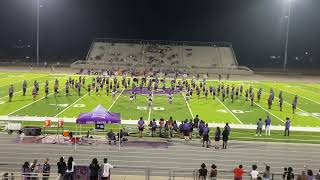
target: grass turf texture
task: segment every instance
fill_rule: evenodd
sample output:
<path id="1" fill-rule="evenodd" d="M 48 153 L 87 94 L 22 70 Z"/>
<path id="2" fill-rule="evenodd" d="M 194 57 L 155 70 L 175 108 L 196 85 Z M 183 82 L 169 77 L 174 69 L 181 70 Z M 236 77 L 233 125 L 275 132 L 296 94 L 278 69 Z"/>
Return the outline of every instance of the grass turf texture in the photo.
<path id="1" fill-rule="evenodd" d="M 157 119 L 161 118 L 168 119 L 171 115 L 176 120 L 190 119 L 197 114 L 206 122 L 217 123 L 250 124 L 255 124 L 259 117 L 265 118 L 269 114 L 273 125 L 282 125 L 286 117 L 291 117 L 293 126 L 314 127 L 320 127 L 320 84 L 310 84 L 301 82 L 289 83 L 254 81 L 238 82 L 226 81 L 224 85 L 233 85 L 238 86 L 242 84 L 246 90 L 250 85 L 254 87 L 255 96 L 259 88 L 263 89 L 262 97 L 260 103 L 256 102 L 254 106 L 250 106 L 250 101 L 245 101 L 244 96 L 240 96 L 233 104 L 228 97 L 223 103 L 221 95 L 215 99 L 209 95 L 207 100 L 201 93 L 200 99 L 194 94 L 191 100 L 187 103 L 182 94 L 174 94 L 173 104 L 169 104 L 167 96 L 154 94 L 153 106 L 157 108 L 148 108 L 146 95 L 137 95 L 137 100 L 131 103 L 128 94 L 116 94 L 117 99 L 112 99 L 110 95 L 106 96 L 105 89 L 99 91 L 99 95 L 92 91 L 90 96 L 86 93 L 87 82 L 91 82 L 91 77 L 87 77 L 85 88 L 82 88 L 81 96 L 78 96 L 74 88 L 70 88 L 71 96 L 66 97 L 64 90 L 65 82 L 69 76 L 59 75 L 23 73 L 0 73 L 0 115 L 37 116 L 60 117 L 76 117 L 82 112 L 86 112 L 90 111 L 99 104 L 101 104 L 111 111 L 121 113 L 122 119 L 129 120 L 135 120 L 142 116 L 146 120 Z M 40 85 L 40 92 L 35 102 L 32 99 L 31 93 L 34 79 L 38 81 Z M 271 86 L 275 92 L 275 99 L 271 110 L 268 111 L 267 100 Z M 60 81 L 60 93 L 57 98 L 52 94 L 54 81 L 57 77 Z M 292 114 L 291 104 L 295 94 L 299 95 L 297 114 Z M 284 103 L 283 112 L 279 111 L 278 101 L 277 97 L 280 90 L 283 91 Z M 12 103 L 8 103 L 8 88 L 10 84 L 14 85 L 15 91 Z M 48 100 L 44 98 L 44 83 L 46 79 L 50 82 L 50 92 Z M 25 78 L 28 82 L 27 96 L 22 96 L 22 82 Z M 207 81 L 207 86 L 212 85 L 216 87 L 220 83 L 216 81 Z M 75 79 L 79 78 L 75 75 Z M 199 84 L 199 80 L 195 83 Z M 257 101 L 257 96 L 254 100 Z"/>

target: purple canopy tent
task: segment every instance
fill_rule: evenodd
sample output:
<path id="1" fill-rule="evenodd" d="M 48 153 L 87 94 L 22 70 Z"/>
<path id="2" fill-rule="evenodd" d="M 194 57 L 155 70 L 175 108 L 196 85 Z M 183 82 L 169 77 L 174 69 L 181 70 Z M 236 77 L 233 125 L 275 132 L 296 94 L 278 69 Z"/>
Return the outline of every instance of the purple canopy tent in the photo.
<path id="1" fill-rule="evenodd" d="M 98 105 L 97 107 L 90 112 L 86 113 L 81 113 L 77 119 L 76 120 L 76 124 L 80 124 L 80 135 L 81 133 L 81 125 L 84 124 L 120 124 L 119 127 L 119 133 L 120 135 L 121 123 L 120 113 L 116 113 L 110 112 L 101 105 Z M 119 151 L 120 149 L 120 137 L 119 139 Z M 76 148 L 76 142 L 75 144 L 75 150 Z"/>
<path id="2" fill-rule="evenodd" d="M 116 113 L 110 112 L 103 107 L 102 105 L 98 105 L 93 111 L 86 113 L 81 113 L 77 119 L 76 118 L 76 123 L 79 124 L 107 124 L 105 123 L 113 124 L 117 124 L 121 123 L 120 114 L 121 113 Z"/>

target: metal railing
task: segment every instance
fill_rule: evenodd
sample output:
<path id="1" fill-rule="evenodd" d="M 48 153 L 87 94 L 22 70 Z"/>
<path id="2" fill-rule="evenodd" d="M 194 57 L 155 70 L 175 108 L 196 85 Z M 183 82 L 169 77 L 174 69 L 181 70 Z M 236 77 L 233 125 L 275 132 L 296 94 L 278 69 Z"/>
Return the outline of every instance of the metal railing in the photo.
<path id="1" fill-rule="evenodd" d="M 170 180 L 198 180 L 199 175 L 197 169 L 183 170 L 176 169 L 158 168 L 141 167 L 123 166 L 115 166 L 111 171 L 112 180 L 165 180 L 163 179 Z M 49 180 L 58 178 L 58 173 L 50 173 L 49 176 L 45 176 L 43 173 L 29 173 L 25 174 L 18 171 L 8 172 L 0 174 L 0 180 L 26 179 L 27 177 L 42 179 L 43 177 L 47 177 Z M 87 165 L 83 165 L 76 166 L 74 175 L 75 179 L 89 179 L 89 170 Z M 233 171 L 227 170 L 218 170 L 217 179 L 222 180 L 230 180 L 234 178 Z M 282 174 L 278 173 L 272 173 L 270 179 L 271 180 L 278 180 L 282 179 Z M 250 179 L 249 172 L 245 172 L 243 178 L 244 179 Z M 55 167 L 52 167 L 51 172 L 57 172 L 57 168 L 56 170 Z M 82 167 L 81 170 L 77 170 L 77 167 Z M 262 174 L 259 175 L 262 176 Z"/>

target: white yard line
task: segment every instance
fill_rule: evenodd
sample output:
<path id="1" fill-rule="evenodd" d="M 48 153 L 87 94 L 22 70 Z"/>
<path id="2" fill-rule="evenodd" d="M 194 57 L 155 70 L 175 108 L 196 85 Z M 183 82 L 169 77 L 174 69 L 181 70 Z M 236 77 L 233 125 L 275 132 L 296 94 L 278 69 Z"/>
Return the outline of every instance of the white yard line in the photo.
<path id="1" fill-rule="evenodd" d="M 45 96 L 41 98 L 26 105 L 8 114 L 8 116 L 9 116 L 27 107 L 41 100 L 45 99 Z M 53 92 L 49 94 L 47 95 L 49 96 L 53 94 L 55 93 Z M 65 89 L 66 88 L 62 88 L 61 90 Z"/>
<path id="2" fill-rule="evenodd" d="M 315 118 L 320 119 L 320 117 L 318 117 L 314 115 L 311 113 L 305 111 L 300 108 L 297 107 L 297 109 L 309 115 L 310 116 L 314 117 Z M 289 103 L 286 101 L 282 101 L 285 103 L 291 106 L 293 105 Z M 276 97 L 274 98 L 278 99 L 280 98 Z"/>
<path id="3" fill-rule="evenodd" d="M 282 122 L 285 123 L 285 121 L 280 118 L 271 112 L 271 111 L 264 108 L 255 102 L 253 103 L 262 109 L 270 114 L 275 117 Z"/>
<path id="4" fill-rule="evenodd" d="M 22 90 L 19 91 L 14 93 L 15 94 L 19 94 L 24 91 Z M 10 95 L 5 95 L 7 96 L 0 97 L 0 99 L 2 99 L 9 96 Z M 28 89 L 32 89 L 34 86 L 33 85 L 27 88 Z M 41 85 L 46 84 L 44 83 L 46 82 L 39 84 L 39 88 L 40 86 Z M 53 82 L 54 80 L 50 81 L 48 82 Z"/>
<path id="5" fill-rule="evenodd" d="M 16 84 L 21 83 L 19 82 L 23 83 L 23 79 L 22 81 L 20 81 L 13 83 L 7 83 L 4 85 L 0 86 L 0 88 L 5 86 L 9 86 L 10 84 L 14 84 L 12 85 Z M 24 79 L 27 81 L 29 81 L 37 79 L 48 76 L 49 75 L 44 75 L 39 77 L 28 79 Z"/>
<path id="6" fill-rule="evenodd" d="M 318 102 L 306 97 L 299 94 L 298 96 L 313 102 L 317 104 L 320 104 L 320 102 Z M 291 92 L 290 92 L 287 90 L 282 90 L 282 91 L 286 92 L 295 96 L 296 95 L 298 94 L 295 94 Z M 280 88 L 273 88 L 276 89 L 280 90 Z"/>
<path id="7" fill-rule="evenodd" d="M 182 91 L 181 93 L 183 96 L 188 108 L 191 115 L 194 120 L 194 115 L 193 114 L 189 104 L 187 100 L 186 99 L 185 95 L 183 93 Z"/>
<path id="8" fill-rule="evenodd" d="M 57 117 L 64 112 L 70 108 L 78 102 L 88 95 L 88 93 L 86 93 L 86 94 L 79 98 L 77 100 L 67 107 L 54 116 L 55 117 Z"/>
<path id="9" fill-rule="evenodd" d="M 243 124 L 243 122 L 237 117 L 235 115 L 225 104 L 223 104 L 219 98 L 220 97 L 216 97 L 216 98 L 219 102 L 219 103 L 223 105 L 230 114 L 241 124 Z"/>
<path id="10" fill-rule="evenodd" d="M 125 89 L 123 89 L 119 95 L 118 95 L 116 99 L 111 105 L 108 109 L 109 112 L 113 106 L 120 96 L 121 96 Z"/>

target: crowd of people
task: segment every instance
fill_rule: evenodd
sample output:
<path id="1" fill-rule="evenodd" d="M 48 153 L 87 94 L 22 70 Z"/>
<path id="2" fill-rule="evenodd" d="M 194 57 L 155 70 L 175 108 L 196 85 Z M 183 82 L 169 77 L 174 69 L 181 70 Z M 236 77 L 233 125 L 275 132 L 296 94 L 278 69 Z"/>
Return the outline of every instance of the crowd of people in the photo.
<path id="1" fill-rule="evenodd" d="M 261 172 L 259 171 L 258 170 L 258 166 L 254 163 L 249 171 L 245 171 L 243 165 L 240 165 L 233 170 L 233 176 L 234 180 L 240 180 L 245 179 L 248 177 L 252 180 L 271 180 L 275 179 L 290 180 L 320 180 L 320 169 L 318 173 L 313 173 L 313 170 L 307 168 L 300 173 L 302 174 L 295 175 L 292 167 L 284 168 L 284 170 L 283 174 L 273 174 L 271 171 L 271 167 L 268 165 L 265 166 L 265 170 Z M 210 169 L 207 169 L 206 164 L 202 163 L 200 168 L 198 171 L 198 179 L 201 180 L 217 180 L 218 174 L 217 166 L 214 164 L 212 164 Z"/>
<path id="2" fill-rule="evenodd" d="M 320 172 L 315 172 L 311 169 L 306 168 L 299 174 L 295 174 L 292 167 L 284 168 L 283 174 L 278 174 L 272 173 L 270 165 L 266 165 L 263 171 L 259 171 L 257 165 L 253 164 L 251 168 L 247 170 L 244 169 L 243 165 L 240 165 L 232 170 L 234 180 L 238 180 L 247 179 L 248 177 L 252 180 L 269 180 L 273 179 L 292 180 L 320 180 Z M 41 178 L 44 180 L 49 180 L 51 171 L 49 159 L 45 159 L 44 163 L 40 164 L 37 160 L 34 160 L 33 163 L 25 162 L 22 167 L 22 174 L 23 180 L 38 180 Z M 91 163 L 86 166 L 89 171 L 89 180 L 98 180 L 100 176 L 102 180 L 110 180 L 111 174 L 110 169 L 115 168 L 109 163 L 106 157 L 100 165 L 97 158 L 93 158 Z M 57 180 L 71 180 L 75 179 L 75 170 L 76 164 L 73 157 L 69 157 L 67 161 L 65 161 L 64 157 L 60 157 L 59 161 L 56 163 L 57 169 Z M 212 164 L 211 168 L 207 168 L 206 164 L 202 163 L 199 170 L 197 172 L 197 178 L 200 180 L 217 180 L 219 173 L 220 173 L 216 164 Z M 221 169 L 221 174 L 226 173 L 230 173 L 230 171 L 222 171 Z"/>
<path id="3" fill-rule="evenodd" d="M 22 167 L 22 174 L 23 180 L 38 180 L 42 178 L 42 180 L 49 180 L 51 171 L 51 167 L 49 161 L 49 159 L 46 159 L 43 164 L 38 163 L 38 160 L 34 160 L 33 163 L 25 162 Z M 109 163 L 107 158 L 104 158 L 102 163 L 100 165 L 99 163 L 97 159 L 98 158 L 93 158 L 91 163 L 88 165 L 89 173 L 90 180 L 98 180 L 99 176 L 103 180 L 110 180 L 110 170 L 114 166 Z M 60 157 L 60 158 L 56 165 L 58 170 L 57 172 L 58 176 L 56 179 L 59 180 L 71 180 L 76 179 L 75 176 L 75 168 L 76 164 L 73 158 L 73 157 L 70 156 L 66 162 L 64 158 L 65 157 Z M 41 174 L 42 176 L 43 177 L 38 176 Z"/>
<path id="4" fill-rule="evenodd" d="M 200 120 L 198 114 L 197 116 L 193 119 L 183 121 L 178 125 L 177 121 L 176 121 L 171 117 L 166 121 L 162 118 L 160 119 L 158 125 L 155 119 L 154 119 L 147 124 L 146 123 L 141 116 L 137 124 L 139 133 L 139 137 L 143 138 L 143 132 L 147 126 L 151 131 L 151 135 L 153 138 L 156 134 L 156 130 L 159 129 L 159 137 L 165 137 L 165 132 L 167 135 L 167 137 L 172 138 L 175 133 L 180 135 L 180 138 L 183 138 L 186 142 L 192 139 L 194 135 L 200 137 L 203 147 L 209 148 L 211 143 L 210 142 L 210 129 L 207 124 L 204 120 Z M 222 139 L 223 142 L 222 149 L 226 149 L 231 129 L 229 123 L 227 123 L 222 131 L 218 126 L 214 133 L 214 145 L 215 149 L 219 149 L 219 143 Z"/>

